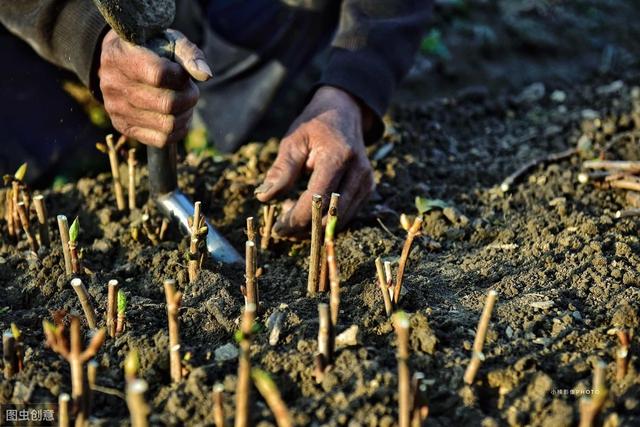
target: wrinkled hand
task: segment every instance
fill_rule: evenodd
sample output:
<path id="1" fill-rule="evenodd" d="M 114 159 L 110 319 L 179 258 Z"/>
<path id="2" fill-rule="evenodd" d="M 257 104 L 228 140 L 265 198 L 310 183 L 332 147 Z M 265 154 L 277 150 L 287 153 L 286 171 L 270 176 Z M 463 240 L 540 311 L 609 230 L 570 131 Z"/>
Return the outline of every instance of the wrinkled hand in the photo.
<path id="1" fill-rule="evenodd" d="M 167 30 L 168 36 L 175 40 L 175 62 L 159 56 L 149 49 L 131 44 L 121 38 L 111 29 L 103 39 L 98 74 L 105 108 L 111 119 L 113 126 L 124 135 L 138 140 L 142 143 L 159 147 L 179 141 L 187 134 L 189 124 L 200 92 L 189 76 L 201 81 L 205 81 L 213 76 L 205 60 L 204 54 L 182 34 L 173 30 Z"/>
<path id="2" fill-rule="evenodd" d="M 285 137 L 281 142 L 276 160 L 267 173 L 264 183 L 256 189 L 256 196 L 262 203 L 285 193 L 291 189 L 305 168 L 312 171 L 307 188 L 291 208 L 283 213 L 274 227 L 274 232 L 283 236 L 293 236 L 308 233 L 311 217 L 311 202 L 313 194 L 322 194 L 325 208 L 333 191 L 341 194 L 338 210 L 339 222 L 344 225 L 353 218 L 375 187 L 372 168 L 366 154 L 362 129 L 362 113 L 359 105 L 348 93 L 336 88 L 326 86 L 320 88 L 304 111 L 296 120 Z"/>

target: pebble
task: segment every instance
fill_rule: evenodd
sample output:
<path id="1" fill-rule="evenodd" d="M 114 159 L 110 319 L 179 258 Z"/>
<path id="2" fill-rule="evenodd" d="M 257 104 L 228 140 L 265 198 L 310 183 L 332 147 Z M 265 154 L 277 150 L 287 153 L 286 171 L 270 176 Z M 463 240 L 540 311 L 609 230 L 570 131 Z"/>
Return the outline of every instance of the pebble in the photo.
<path id="1" fill-rule="evenodd" d="M 514 333 L 513 328 L 512 330 L 511 326 L 507 326 L 506 330 L 505 332 L 508 338 L 512 338 Z"/>
<path id="2" fill-rule="evenodd" d="M 352 325 L 347 329 L 338 335 L 337 335 L 335 339 L 335 343 L 336 347 L 343 347 L 354 346 L 360 344 L 359 335 L 359 329 L 358 325 Z"/>
<path id="3" fill-rule="evenodd" d="M 231 343 L 228 343 L 214 350 L 214 357 L 216 362 L 223 362 L 231 360 L 237 358 L 239 353 L 237 348 Z"/>
<path id="4" fill-rule="evenodd" d="M 572 312 L 572 317 L 577 320 L 582 320 L 582 317 L 580 312 L 576 310 Z"/>
<path id="5" fill-rule="evenodd" d="M 538 301 L 530 303 L 530 307 L 537 308 L 542 310 L 546 310 L 552 308 L 554 305 L 554 301 L 550 300 L 546 301 Z"/>
<path id="6" fill-rule="evenodd" d="M 554 91 L 553 91 L 550 97 L 552 101 L 559 103 L 563 103 L 566 99 L 566 93 L 560 90 L 556 90 Z"/>
<path id="7" fill-rule="evenodd" d="M 526 87 L 514 100 L 518 103 L 533 103 L 538 101 L 544 97 L 546 90 L 545 85 L 540 82 L 536 82 Z"/>
<path id="8" fill-rule="evenodd" d="M 269 338 L 269 345 L 273 346 L 277 345 L 280 336 L 282 325 L 284 319 L 284 315 L 281 311 L 275 310 L 268 319 L 266 325 L 270 331 Z"/>
<path id="9" fill-rule="evenodd" d="M 614 93 L 619 91 L 625 87 L 624 82 L 620 80 L 616 80 L 616 81 L 610 83 L 606 85 L 600 86 L 596 88 L 596 93 L 599 95 L 606 95 Z"/>

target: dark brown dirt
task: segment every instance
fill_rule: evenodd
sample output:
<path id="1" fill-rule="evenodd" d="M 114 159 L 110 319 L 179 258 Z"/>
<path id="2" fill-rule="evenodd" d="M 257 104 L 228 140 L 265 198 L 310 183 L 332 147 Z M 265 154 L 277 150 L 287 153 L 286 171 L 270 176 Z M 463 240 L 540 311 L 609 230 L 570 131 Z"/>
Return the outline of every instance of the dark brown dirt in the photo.
<path id="1" fill-rule="evenodd" d="M 623 132 L 634 131 L 640 112 L 634 109 L 635 77 L 618 82 L 599 82 L 565 90 L 566 102 L 553 102 L 548 94 L 534 101 L 518 95 L 502 98 L 441 99 L 419 108 L 398 108 L 385 140 L 370 148 L 378 178 L 378 194 L 337 240 L 342 284 L 340 331 L 354 324 L 359 326 L 359 344 L 338 350 L 335 366 L 318 385 L 312 375 L 317 327 L 316 305 L 326 297 L 305 297 L 308 243 L 277 242 L 259 256 L 264 273 L 259 282 L 264 311 L 258 320 L 262 325 L 276 309 L 285 314 L 284 331 L 278 344 L 270 347 L 266 330 L 258 334 L 252 352 L 252 363 L 272 372 L 299 425 L 393 425 L 396 415 L 396 367 L 393 329 L 385 317 L 372 261 L 378 256 L 397 262 L 404 234 L 398 222 L 399 213 L 415 214 L 414 197 L 443 198 L 458 214 L 436 210 L 425 215 L 424 237 L 417 240 L 410 256 L 401 306 L 411 314 L 411 369 L 423 371 L 431 382 L 428 392 L 431 425 L 573 425 L 577 420 L 577 397 L 561 391 L 589 388 L 592 362 L 599 358 L 608 363 L 607 378 L 611 388 L 602 419 L 618 418 L 622 426 L 640 423 L 637 338 L 633 338 L 631 371 L 623 382 L 613 381 L 615 339 L 606 332 L 615 325 L 637 329 L 640 295 L 638 223 L 635 219 L 613 220 L 613 213 L 624 205 L 624 192 L 600 190 L 577 182 L 581 156 L 536 169 L 506 195 L 497 188 L 504 177 L 530 159 L 575 145 L 583 134 L 592 139 L 595 148 Z M 132 241 L 129 231 L 130 217 L 116 212 L 108 175 L 102 175 L 46 193 L 50 214 L 80 215 L 83 262 L 94 274 L 83 276 L 101 318 L 106 302 L 106 282 L 116 277 L 130 296 L 129 327 L 123 336 L 106 342 L 97 359 L 100 365 L 99 385 L 123 389 L 122 361 L 128 350 L 135 347 L 142 352 L 142 377 L 149 381 L 154 424 L 212 424 L 210 393 L 215 382 L 224 383 L 226 408 L 231 418 L 236 375 L 236 359 L 216 362 L 214 350 L 233 341 L 241 306 L 242 272 L 208 262 L 196 284 L 186 283 L 185 244 L 172 229 L 171 239 L 156 246 Z M 44 346 L 41 322 L 55 310 L 80 311 L 80 306 L 63 271 L 58 239 L 50 253 L 35 258 L 27 255 L 27 243 L 9 243 L 3 222 L 0 255 L 0 280 L 3 284 L 1 329 L 15 321 L 26 335 L 26 371 L 1 383 L 1 402 L 46 402 L 69 389 L 69 369 L 60 357 Z M 241 248 L 245 216 L 259 214 L 259 205 L 250 195 L 276 153 L 276 141 L 251 145 L 232 157 L 216 159 L 187 158 L 181 167 L 181 184 L 194 199 L 204 200 L 210 219 Z M 179 385 L 170 385 L 167 350 L 168 341 L 162 279 L 174 277 L 185 296 L 181 312 L 183 349 L 191 354 L 188 377 Z M 487 357 L 473 386 L 462 386 L 462 378 L 486 290 L 497 289 L 499 297 L 485 348 Z M 107 425 L 124 422 L 128 417 L 125 403 L 117 397 L 96 392 L 95 423 Z M 640 159 L 637 139 L 622 139 L 607 155 L 612 158 Z M 255 397 L 255 420 L 269 426 L 273 421 L 261 398 Z M 551 308 L 534 308 L 540 301 L 553 301 Z"/>
<path id="2" fill-rule="evenodd" d="M 256 336 L 251 363 L 271 372 L 298 425 L 392 426 L 396 421 L 396 366 L 394 329 L 385 317 L 373 263 L 377 255 L 397 264 L 404 237 L 399 214 L 416 215 L 415 197 L 444 200 L 451 209 L 425 213 L 423 231 L 410 254 L 401 306 L 411 317 L 411 370 L 424 372 L 428 380 L 429 426 L 576 426 L 580 393 L 591 388 L 592 364 L 599 359 L 607 363 L 608 395 L 599 424 L 629 426 L 640 425 L 640 343 L 632 337 L 630 372 L 623 381 L 615 381 L 615 337 L 606 332 L 614 326 L 637 330 L 640 324 L 639 222 L 634 218 L 615 220 L 614 213 L 625 205 L 624 192 L 599 189 L 578 183 L 581 161 L 601 154 L 598 149 L 617 136 L 632 132 L 605 154 L 610 158 L 640 160 L 640 77 L 637 73 L 634 2 L 479 1 L 439 1 L 435 20 L 453 60 L 422 55 L 389 118 L 387 136 L 369 149 L 376 171 L 377 193 L 352 224 L 338 235 L 337 247 L 343 288 L 339 331 L 357 324 L 359 344 L 338 349 L 334 367 L 318 385 L 312 375 L 318 325 L 317 303 L 327 298 L 305 296 L 309 243 L 276 242 L 258 257 L 264 273 L 259 281 L 263 310 L 257 321 L 263 326 L 276 310 L 285 315 L 279 344 L 270 347 L 265 327 Z M 132 240 L 129 227 L 141 215 L 117 213 L 109 176 L 104 174 L 46 192 L 51 232 L 56 235 L 55 215 L 79 216 L 83 264 L 92 272 L 83 275 L 103 327 L 107 280 L 117 278 L 130 297 L 127 332 L 115 340 L 107 339 L 98 356 L 98 385 L 123 391 L 123 358 L 132 347 L 141 351 L 141 376 L 151 384 L 146 396 L 151 405 L 153 425 L 212 425 L 211 391 L 215 383 L 224 383 L 227 418 L 233 417 L 237 359 L 216 360 L 216 349 L 232 347 L 242 304 L 243 271 L 207 261 L 196 284 L 187 284 L 185 256 L 187 242 L 172 228 L 167 240 L 157 245 Z M 43 344 L 42 319 L 51 319 L 54 311 L 80 312 L 80 305 L 65 275 L 57 235 L 50 252 L 29 256 L 27 241 L 9 242 L 3 220 L 0 224 L 0 329 L 14 322 L 25 332 L 26 371 L 0 382 L 0 403 L 55 402 L 59 393 L 71 390 L 68 364 Z M 247 145 L 236 155 L 212 158 L 186 157 L 180 165 L 180 185 L 192 199 L 202 200 L 208 216 L 238 249 L 244 247 L 244 218 L 258 215 L 261 207 L 251 194 L 275 156 L 277 140 Z M 190 354 L 187 378 L 181 384 L 170 384 L 165 301 L 161 281 L 174 277 L 184 294 L 181 322 L 182 349 Z M 485 347 L 486 358 L 473 386 L 464 386 L 462 379 L 485 294 L 490 288 L 500 292 Z M 116 396 L 96 391 L 92 425 L 127 425 L 129 416 L 125 402 Z M 503 179 L 529 160 L 578 145 L 582 151 L 565 161 L 536 168 L 505 194 L 498 189 Z M 275 424 L 263 400 L 254 391 L 254 419 L 261 427 Z M 428 101 L 425 95 L 463 89 L 460 95 Z M 140 201 L 147 199 L 144 170 L 140 182 Z M 493 95 L 494 86 L 514 88 L 505 95 Z"/>

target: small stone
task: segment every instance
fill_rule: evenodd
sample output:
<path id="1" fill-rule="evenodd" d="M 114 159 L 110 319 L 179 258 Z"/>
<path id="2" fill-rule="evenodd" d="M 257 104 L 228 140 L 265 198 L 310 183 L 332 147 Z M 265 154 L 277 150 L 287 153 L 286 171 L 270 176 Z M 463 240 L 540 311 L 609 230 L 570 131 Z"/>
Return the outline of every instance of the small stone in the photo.
<path id="1" fill-rule="evenodd" d="M 630 397 L 628 398 L 626 398 L 624 402 L 624 405 L 627 410 L 632 411 L 639 407 L 639 402 L 636 398 Z"/>
<path id="2" fill-rule="evenodd" d="M 566 99 L 566 93 L 560 90 L 556 90 L 554 91 L 553 91 L 550 97 L 552 101 L 559 103 L 563 103 Z"/>
<path id="3" fill-rule="evenodd" d="M 270 331 L 269 336 L 269 345 L 273 346 L 277 345 L 280 335 L 284 318 L 284 314 L 276 309 L 271 315 L 268 319 L 266 325 L 268 330 Z"/>
<path id="4" fill-rule="evenodd" d="M 531 307 L 536 308 L 543 310 L 546 310 L 551 308 L 554 306 L 554 302 L 551 300 L 547 300 L 549 301 L 538 301 L 530 303 Z"/>
<path id="5" fill-rule="evenodd" d="M 576 310 L 572 312 L 572 317 L 577 320 L 582 320 L 582 317 L 580 312 Z"/>
<path id="6" fill-rule="evenodd" d="M 111 246 L 108 241 L 104 240 L 105 239 L 101 239 L 95 241 L 92 246 L 92 249 L 98 252 L 106 253 L 107 252 L 111 249 Z"/>
<path id="7" fill-rule="evenodd" d="M 225 362 L 237 358 L 239 353 L 237 348 L 231 343 L 228 343 L 214 350 L 214 357 L 217 362 Z"/>
<path id="8" fill-rule="evenodd" d="M 540 82 L 536 82 L 526 87 L 519 95 L 514 98 L 517 103 L 534 103 L 538 101 L 544 97 L 546 90 L 545 85 Z"/>
<path id="9" fill-rule="evenodd" d="M 358 345 L 360 344 L 359 335 L 359 329 L 358 325 L 353 325 L 335 337 L 335 344 L 338 348 Z"/>
<path id="10" fill-rule="evenodd" d="M 508 338 L 512 338 L 514 334 L 514 332 L 511 326 L 507 326 L 506 330 L 505 332 Z"/>
<path id="11" fill-rule="evenodd" d="M 585 109 L 581 111 L 581 115 L 584 120 L 594 120 L 598 118 L 599 117 L 599 113 L 594 110 L 590 109 Z"/>
<path id="12" fill-rule="evenodd" d="M 625 84 L 621 80 L 617 80 L 613 82 L 606 85 L 600 86 L 596 88 L 596 93 L 599 95 L 606 95 L 614 93 L 619 91 L 624 88 Z"/>

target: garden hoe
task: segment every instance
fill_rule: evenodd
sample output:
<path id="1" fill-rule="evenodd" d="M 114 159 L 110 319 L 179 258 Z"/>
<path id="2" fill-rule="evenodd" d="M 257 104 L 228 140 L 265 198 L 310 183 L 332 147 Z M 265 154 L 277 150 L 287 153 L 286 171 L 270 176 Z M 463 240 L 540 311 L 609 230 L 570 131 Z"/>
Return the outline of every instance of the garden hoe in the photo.
<path id="1" fill-rule="evenodd" d="M 175 43 L 165 31 L 174 20 L 175 12 L 175 0 L 94 0 L 94 2 L 109 25 L 120 37 L 134 44 L 147 47 L 163 57 L 173 60 Z M 147 146 L 150 192 L 164 214 L 176 219 L 184 230 L 190 232 L 188 220 L 194 213 L 194 206 L 178 188 L 176 164 L 177 159 L 176 144 L 171 144 L 163 148 Z M 208 231 L 206 242 L 209 253 L 215 260 L 225 263 L 243 263 L 241 256 L 220 233 L 207 223 Z"/>

